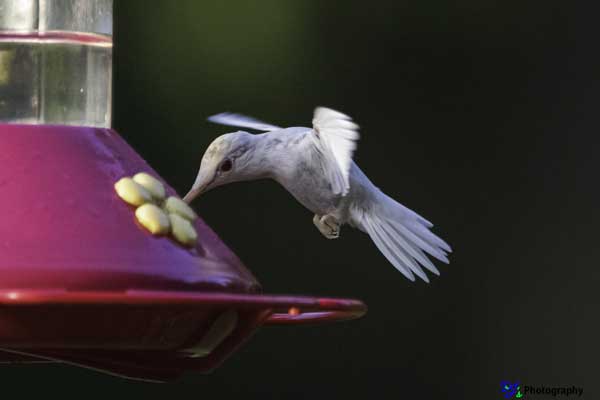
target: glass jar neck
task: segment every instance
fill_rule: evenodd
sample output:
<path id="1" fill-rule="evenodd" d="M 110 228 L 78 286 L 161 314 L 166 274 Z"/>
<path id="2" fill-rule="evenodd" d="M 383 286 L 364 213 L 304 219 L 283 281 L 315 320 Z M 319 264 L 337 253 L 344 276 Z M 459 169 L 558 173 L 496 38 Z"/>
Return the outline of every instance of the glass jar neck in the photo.
<path id="1" fill-rule="evenodd" d="M 112 0 L 0 0 L 0 123 L 56 124 L 109 127 L 111 123 L 112 87 Z"/>

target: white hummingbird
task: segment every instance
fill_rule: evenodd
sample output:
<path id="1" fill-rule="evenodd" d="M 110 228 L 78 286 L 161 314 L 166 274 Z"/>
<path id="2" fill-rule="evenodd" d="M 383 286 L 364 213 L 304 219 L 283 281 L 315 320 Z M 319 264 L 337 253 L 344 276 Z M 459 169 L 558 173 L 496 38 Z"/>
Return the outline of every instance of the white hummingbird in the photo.
<path id="1" fill-rule="evenodd" d="M 414 282 L 416 275 L 425 281 L 430 282 L 421 266 L 439 276 L 439 272 L 424 252 L 445 263 L 449 263 L 447 256 L 452 250 L 449 245 L 429 230 L 433 224 L 385 194 L 369 180 L 352 159 L 359 138 L 358 127 L 349 116 L 331 109 L 320 107 L 315 109 L 312 128 L 300 127 L 283 128 L 262 122 L 253 118 L 233 113 L 221 113 L 208 118 L 211 122 L 263 131 L 262 135 L 241 131 L 225 134 L 215 139 L 210 145 L 203 156 L 197 177 L 191 189 L 184 198 L 188 203 L 201 194 L 215 187 L 234 182 L 270 178 L 278 182 L 309 210 L 315 213 L 313 222 L 321 233 L 328 239 L 338 238 L 342 224 L 348 224 L 368 234 L 381 252 L 404 276 Z"/>

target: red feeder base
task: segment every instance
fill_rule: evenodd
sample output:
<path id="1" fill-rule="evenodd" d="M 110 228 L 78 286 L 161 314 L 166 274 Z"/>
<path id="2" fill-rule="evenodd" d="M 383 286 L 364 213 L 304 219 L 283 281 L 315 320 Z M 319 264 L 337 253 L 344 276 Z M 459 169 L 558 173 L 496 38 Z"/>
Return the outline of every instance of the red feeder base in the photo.
<path id="1" fill-rule="evenodd" d="M 215 368 L 262 325 L 291 324 L 337 321 L 358 318 L 366 312 L 366 307 L 361 301 L 340 299 L 248 294 L 172 292 L 166 291 L 130 291 L 119 292 L 13 291 L 0 293 L 2 329 L 0 333 L 1 352 L 0 362 L 63 362 L 135 379 L 163 381 L 177 377 L 185 371 L 207 372 Z M 218 316 L 233 309 L 237 315 L 235 325 L 230 330 L 221 327 L 227 335 L 207 354 L 198 354 L 198 345 L 213 327 Z"/>

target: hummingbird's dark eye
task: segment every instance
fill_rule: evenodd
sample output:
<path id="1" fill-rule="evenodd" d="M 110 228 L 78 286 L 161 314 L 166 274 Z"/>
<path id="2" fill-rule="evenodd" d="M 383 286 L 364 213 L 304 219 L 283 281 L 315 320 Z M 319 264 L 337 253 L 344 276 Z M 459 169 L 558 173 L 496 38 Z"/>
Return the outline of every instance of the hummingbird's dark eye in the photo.
<path id="1" fill-rule="evenodd" d="M 220 165 L 219 170 L 222 172 L 227 172 L 231 170 L 232 168 L 232 161 L 229 159 L 227 159 Z"/>

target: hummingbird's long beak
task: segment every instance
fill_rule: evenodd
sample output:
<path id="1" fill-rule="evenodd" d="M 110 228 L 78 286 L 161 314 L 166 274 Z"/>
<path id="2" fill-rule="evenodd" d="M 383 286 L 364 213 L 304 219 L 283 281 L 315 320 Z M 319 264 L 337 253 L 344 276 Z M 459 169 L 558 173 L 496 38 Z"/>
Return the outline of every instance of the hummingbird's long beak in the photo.
<path id="1" fill-rule="evenodd" d="M 197 197 L 203 193 L 209 190 L 211 185 L 216 178 L 216 173 L 212 173 L 205 169 L 201 168 L 196 178 L 194 183 L 188 193 L 184 196 L 183 200 L 188 203 L 190 203 Z"/>
<path id="2" fill-rule="evenodd" d="M 198 187 L 194 186 L 192 187 L 187 194 L 183 197 L 183 201 L 190 203 L 197 197 L 201 194 L 202 194 L 206 186 L 207 185 L 198 186 Z"/>

